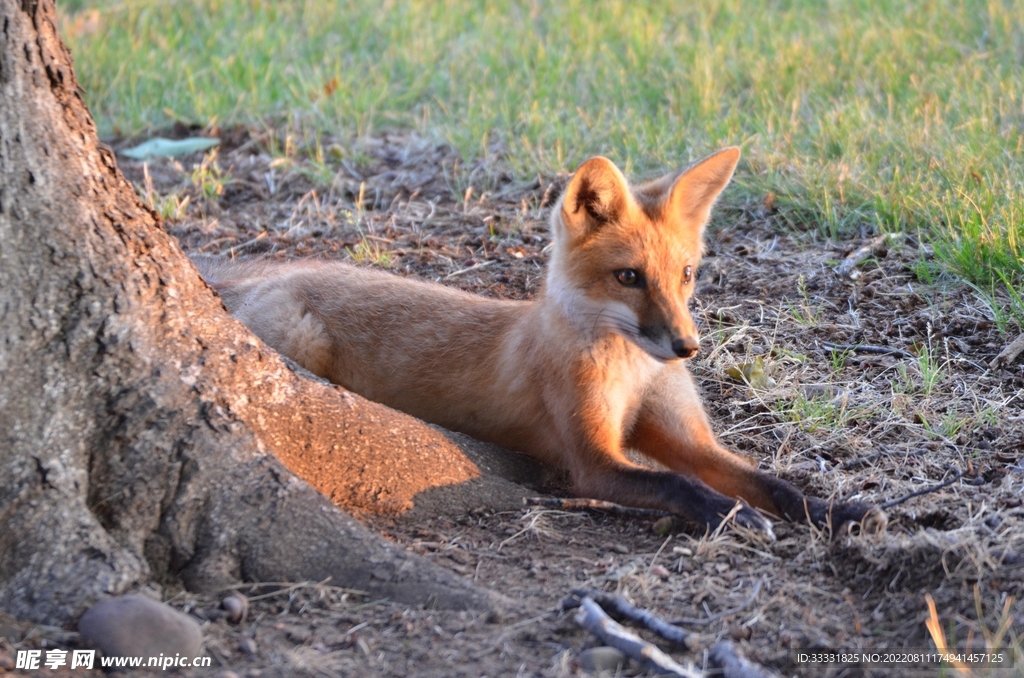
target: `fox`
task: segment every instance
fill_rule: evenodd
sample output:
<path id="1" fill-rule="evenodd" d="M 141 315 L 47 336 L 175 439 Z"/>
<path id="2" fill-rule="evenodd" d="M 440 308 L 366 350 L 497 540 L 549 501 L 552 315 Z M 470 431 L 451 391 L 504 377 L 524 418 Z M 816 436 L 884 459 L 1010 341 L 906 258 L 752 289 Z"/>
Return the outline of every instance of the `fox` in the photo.
<path id="1" fill-rule="evenodd" d="M 230 312 L 270 346 L 313 373 L 365 397 L 430 422 L 528 455 L 565 471 L 577 496 L 667 512 L 714 530 L 726 519 L 773 540 L 772 518 L 836 527 L 854 521 L 870 532 L 883 530 L 888 519 L 879 508 L 860 502 L 830 502 L 808 495 L 722 445 L 715 435 L 687 364 L 699 351 L 698 331 L 689 306 L 704 248 L 704 233 L 712 208 L 734 174 L 741 150 L 730 146 L 690 166 L 633 187 L 612 161 L 599 155 L 584 162 L 569 179 L 550 216 L 553 247 L 541 291 L 531 301 L 501 300 L 340 262 L 318 261 L 265 262 L 195 257 L 194 262 Z M 658 463 L 659 467 L 633 462 L 629 449 Z"/>

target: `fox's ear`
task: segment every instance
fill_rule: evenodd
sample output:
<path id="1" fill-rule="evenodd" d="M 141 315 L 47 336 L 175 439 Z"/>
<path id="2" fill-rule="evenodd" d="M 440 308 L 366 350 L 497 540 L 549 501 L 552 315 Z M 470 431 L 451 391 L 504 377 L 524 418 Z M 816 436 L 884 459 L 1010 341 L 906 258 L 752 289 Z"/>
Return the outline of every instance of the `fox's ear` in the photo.
<path id="1" fill-rule="evenodd" d="M 702 160 L 684 172 L 675 182 L 672 188 L 668 202 L 670 213 L 678 218 L 682 218 L 684 224 L 695 224 L 699 229 L 705 225 L 715 202 L 731 179 L 740 157 L 740 148 L 731 147 L 720 151 Z"/>
<path id="2" fill-rule="evenodd" d="M 597 156 L 586 161 L 576 171 L 565 190 L 562 201 L 561 218 L 569 236 L 574 240 L 586 236 L 600 228 L 604 224 L 617 219 L 626 208 L 629 194 L 626 179 L 617 167 L 607 158 Z"/>

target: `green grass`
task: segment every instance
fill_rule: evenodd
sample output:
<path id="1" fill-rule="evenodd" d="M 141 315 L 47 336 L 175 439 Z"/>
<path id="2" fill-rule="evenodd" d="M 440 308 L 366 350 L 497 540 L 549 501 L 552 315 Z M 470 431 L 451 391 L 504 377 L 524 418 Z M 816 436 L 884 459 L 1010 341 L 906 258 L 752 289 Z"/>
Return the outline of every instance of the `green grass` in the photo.
<path id="1" fill-rule="evenodd" d="M 845 398 L 814 397 L 810 398 L 803 395 L 798 395 L 790 401 L 782 405 L 781 411 L 784 418 L 797 424 L 806 432 L 811 433 L 820 430 L 831 431 L 848 426 L 857 420 L 870 414 L 870 408 L 866 406 L 851 407 Z"/>
<path id="2" fill-rule="evenodd" d="M 610 156 L 633 173 L 676 167 L 725 144 L 742 144 L 746 161 L 725 202 L 739 205 L 773 194 L 780 218 L 799 228 L 815 228 L 836 239 L 861 231 L 907 231 L 930 239 L 942 264 L 993 295 L 1006 317 L 1019 317 L 1007 292 L 1024 279 L 1024 78 L 1024 1 L 713 0 L 636 2 L 439 2 L 199 0 L 185 1 L 128 0 L 116 3 L 81 0 L 63 6 L 61 29 L 75 55 L 77 71 L 102 134 L 144 132 L 180 120 L 193 123 L 249 123 L 295 116 L 319 130 L 359 135 L 398 126 L 450 142 L 467 158 L 483 155 L 488 144 L 502 142 L 515 171 L 523 177 L 569 169 L 595 152 Z"/>

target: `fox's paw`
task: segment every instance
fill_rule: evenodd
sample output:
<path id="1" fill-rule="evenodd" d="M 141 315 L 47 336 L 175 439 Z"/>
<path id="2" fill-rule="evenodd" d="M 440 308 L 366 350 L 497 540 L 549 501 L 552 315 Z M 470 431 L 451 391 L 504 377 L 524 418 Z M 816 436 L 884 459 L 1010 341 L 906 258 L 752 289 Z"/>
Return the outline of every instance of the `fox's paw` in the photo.
<path id="1" fill-rule="evenodd" d="M 744 504 L 731 512 L 733 522 L 737 525 L 760 535 L 769 541 L 775 541 L 776 537 L 772 525 L 771 521 L 754 509 Z"/>
<path id="2" fill-rule="evenodd" d="M 861 534 L 878 534 L 884 531 L 888 523 L 888 519 L 884 511 L 874 506 L 858 502 L 830 504 L 821 500 L 815 499 L 808 507 L 811 519 L 818 527 L 830 526 L 835 534 L 839 534 L 841 528 L 845 528 L 849 531 L 859 530 Z"/>
<path id="3" fill-rule="evenodd" d="M 851 527 L 855 526 L 859 527 L 860 533 L 871 535 L 880 534 L 884 532 L 888 523 L 888 519 L 886 513 L 878 507 L 860 505 L 858 506 L 868 508 L 862 514 L 859 520 L 853 519 L 848 523 Z"/>

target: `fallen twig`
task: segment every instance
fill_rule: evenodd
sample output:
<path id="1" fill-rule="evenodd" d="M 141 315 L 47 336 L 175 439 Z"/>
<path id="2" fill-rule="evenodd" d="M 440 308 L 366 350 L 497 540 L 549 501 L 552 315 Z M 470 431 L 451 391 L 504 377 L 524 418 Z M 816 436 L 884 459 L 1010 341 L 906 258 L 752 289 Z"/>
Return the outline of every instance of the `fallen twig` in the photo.
<path id="1" fill-rule="evenodd" d="M 887 453 L 885 452 L 876 452 L 865 456 L 848 460 L 834 467 L 833 471 L 846 470 L 859 466 L 868 464 Z"/>
<path id="2" fill-rule="evenodd" d="M 990 367 L 994 369 L 1012 364 L 1024 350 L 1024 334 L 1022 334 L 1002 350 L 990 363 Z"/>
<path id="3" fill-rule="evenodd" d="M 861 344 L 852 345 L 838 344 L 833 344 L 829 342 L 821 342 L 822 347 L 829 350 L 838 351 L 850 351 L 856 353 L 862 353 L 878 355 L 890 355 L 903 358 L 914 358 L 913 354 L 898 348 Z"/>
<path id="4" fill-rule="evenodd" d="M 467 273 L 484 268 L 497 262 L 497 259 L 491 259 L 454 272 L 443 277 L 442 280 L 448 280 Z"/>
<path id="5" fill-rule="evenodd" d="M 649 611 L 637 607 L 628 602 L 624 597 L 591 589 L 581 589 L 573 591 L 572 595 L 561 602 L 563 609 L 571 609 L 579 606 L 584 598 L 591 598 L 612 615 L 641 625 L 670 642 L 688 648 L 688 635 L 686 630 L 667 622 Z"/>
<path id="6" fill-rule="evenodd" d="M 305 588 L 314 588 L 326 585 L 332 577 L 328 577 L 319 582 L 305 581 L 307 582 L 298 582 L 289 584 L 285 583 L 256 583 L 249 585 L 254 587 L 258 586 L 260 587 L 277 585 L 281 585 L 282 588 L 266 593 L 255 595 L 251 595 L 247 597 L 249 602 L 256 601 L 282 595 L 289 595 L 295 591 Z M 369 595 L 364 592 L 352 589 L 343 589 L 344 591 L 362 595 Z M 237 589 L 246 587 L 245 585 L 239 585 L 231 588 Z"/>
<path id="7" fill-rule="evenodd" d="M 300 582 L 244 582 L 228 585 L 215 590 L 219 593 L 226 593 L 248 588 L 251 592 L 246 598 L 251 601 L 257 599 L 255 594 L 251 593 L 252 589 L 275 587 L 280 587 L 273 591 L 262 594 L 258 597 L 269 597 L 291 592 L 299 589 L 324 587 L 336 592 L 360 596 L 369 596 L 369 592 L 350 588 L 328 585 L 331 576 L 319 582 L 308 581 Z"/>
<path id="8" fill-rule="evenodd" d="M 951 478 L 936 485 L 904 495 L 896 499 L 883 503 L 880 508 L 887 509 L 902 503 L 912 498 L 937 491 L 955 483 L 968 473 L 966 470 L 958 470 L 956 474 Z"/>
<path id="9" fill-rule="evenodd" d="M 925 448 L 921 448 L 908 452 L 900 453 L 887 449 L 861 457 L 848 460 L 834 467 L 832 471 L 847 470 L 859 466 L 868 464 L 885 455 L 894 456 L 900 454 L 904 459 L 926 453 L 932 451 Z"/>
<path id="10" fill-rule="evenodd" d="M 231 258 L 234 258 L 235 254 L 265 239 L 269 233 L 268 231 L 264 231 L 255 237 L 247 241 L 237 245 L 231 246 L 227 251 L 221 252 L 216 256 L 224 256 L 226 255 Z"/>
<path id="11" fill-rule="evenodd" d="M 900 234 L 882 234 L 870 240 L 850 254 L 833 270 L 840 276 L 852 280 L 856 280 L 861 274 L 855 269 L 859 264 L 873 254 L 890 239 L 896 239 Z"/>
<path id="12" fill-rule="evenodd" d="M 604 643 L 619 650 L 636 661 L 655 670 L 661 674 L 683 678 L 703 678 L 700 673 L 682 666 L 656 646 L 645 641 L 613 620 L 593 599 L 588 596 L 582 599 L 578 610 L 574 618 L 577 624 L 597 637 Z"/>
<path id="13" fill-rule="evenodd" d="M 561 509 L 590 509 L 599 510 L 619 515 L 642 517 L 661 517 L 675 515 L 665 511 L 625 506 L 606 501 L 582 498 L 536 497 L 528 497 L 523 499 L 524 504 L 528 506 L 538 506 Z"/>
<path id="14" fill-rule="evenodd" d="M 776 678 L 777 674 L 762 666 L 751 661 L 738 653 L 734 644 L 726 639 L 714 644 L 709 654 L 710 663 L 719 670 L 724 678 Z"/>
<path id="15" fill-rule="evenodd" d="M 716 613 L 705 618 L 676 618 L 668 622 L 673 625 L 707 625 L 726 617 L 741 612 L 752 604 L 756 599 L 765 580 L 761 579 L 756 582 L 750 595 L 739 606 Z"/>

